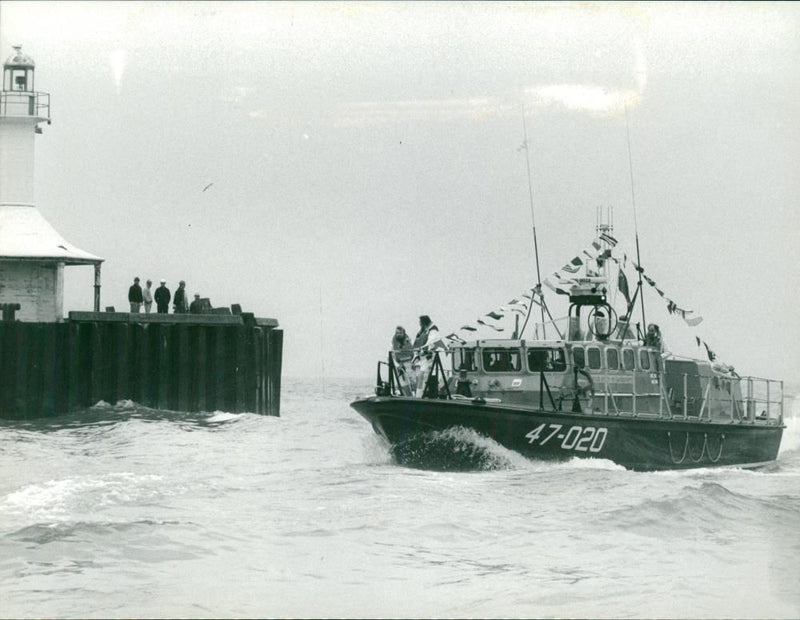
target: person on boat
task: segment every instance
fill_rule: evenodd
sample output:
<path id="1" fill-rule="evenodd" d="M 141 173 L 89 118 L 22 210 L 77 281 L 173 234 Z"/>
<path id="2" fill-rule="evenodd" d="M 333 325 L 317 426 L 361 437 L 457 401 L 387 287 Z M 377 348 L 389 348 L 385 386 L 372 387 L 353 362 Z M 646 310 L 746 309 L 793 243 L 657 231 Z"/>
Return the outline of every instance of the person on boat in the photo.
<path id="1" fill-rule="evenodd" d="M 659 326 L 652 323 L 648 325 L 647 332 L 645 336 L 645 345 L 656 349 L 660 352 L 663 351 L 663 342 Z"/>
<path id="2" fill-rule="evenodd" d="M 130 313 L 138 313 L 143 300 L 143 296 L 141 287 L 139 283 L 140 281 L 139 277 L 135 277 L 133 283 L 129 289 L 128 298 L 130 305 Z"/>
<path id="3" fill-rule="evenodd" d="M 439 334 L 438 327 L 433 323 L 428 315 L 421 315 L 419 318 L 420 329 L 415 338 L 413 345 L 413 349 L 420 349 L 426 346 L 431 347 L 439 340 Z"/>
<path id="4" fill-rule="evenodd" d="M 412 355 L 411 351 L 413 346 L 411 341 L 405 329 L 401 326 L 397 326 L 392 339 L 392 350 L 396 352 L 407 351 L 409 353 L 396 353 L 395 358 L 399 361 L 405 361 L 411 359 Z"/>
<path id="5" fill-rule="evenodd" d="M 472 396 L 471 387 L 471 383 L 467 376 L 467 370 L 459 370 L 459 378 L 456 385 L 456 394 L 469 398 L 473 397 Z"/>
<path id="6" fill-rule="evenodd" d="M 417 397 L 421 397 L 424 392 L 427 380 L 431 370 L 434 360 L 433 350 L 437 349 L 446 348 L 439 335 L 438 327 L 433 323 L 428 315 L 419 316 L 420 330 L 415 337 L 414 346 L 416 353 L 412 362 L 412 371 L 415 376 L 416 390 Z"/>
<path id="7" fill-rule="evenodd" d="M 146 283 L 146 287 L 142 290 L 145 312 L 146 314 L 150 314 L 153 302 L 152 280 L 147 279 Z"/>
<path id="8" fill-rule="evenodd" d="M 171 299 L 171 293 L 166 286 L 166 280 L 162 279 L 159 286 L 154 293 L 154 299 L 157 305 L 157 312 L 160 314 L 168 314 L 169 303 Z"/>
<path id="9" fill-rule="evenodd" d="M 188 313 L 188 306 L 186 298 L 185 281 L 181 280 L 179 283 L 179 287 L 176 291 L 173 301 L 173 312 L 176 314 Z"/>

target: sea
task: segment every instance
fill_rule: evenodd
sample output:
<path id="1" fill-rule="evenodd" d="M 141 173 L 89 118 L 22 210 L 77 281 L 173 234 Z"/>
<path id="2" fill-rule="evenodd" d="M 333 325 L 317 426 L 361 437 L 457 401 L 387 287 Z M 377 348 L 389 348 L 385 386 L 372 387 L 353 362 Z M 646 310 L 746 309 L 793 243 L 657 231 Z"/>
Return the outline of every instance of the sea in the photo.
<path id="1" fill-rule="evenodd" d="M 100 403 L 86 411 L 49 420 L 0 422 L 0 617 L 397 617 L 800 618 L 800 400 L 795 392 L 786 399 L 786 428 L 777 464 L 759 472 L 730 468 L 636 474 L 604 460 L 575 460 L 557 464 L 532 461 L 464 428 L 431 437 L 444 461 L 423 466 L 399 465 L 383 442 L 348 404 L 373 390 L 369 382 L 326 380 L 284 380 L 281 417 L 221 412 L 191 414 L 149 409 L 130 402 Z"/>

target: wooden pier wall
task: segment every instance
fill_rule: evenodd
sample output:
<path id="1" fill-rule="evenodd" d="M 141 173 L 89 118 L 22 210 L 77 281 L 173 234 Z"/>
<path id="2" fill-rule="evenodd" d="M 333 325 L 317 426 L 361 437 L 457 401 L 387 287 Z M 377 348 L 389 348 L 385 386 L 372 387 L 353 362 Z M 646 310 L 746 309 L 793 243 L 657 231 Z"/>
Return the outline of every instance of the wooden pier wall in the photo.
<path id="1" fill-rule="evenodd" d="M 58 415 L 89 407 L 102 400 L 111 404 L 128 399 L 148 407 L 179 411 L 203 411 L 252 412 L 278 416 L 280 412 L 281 366 L 283 334 L 274 319 L 258 319 L 250 315 L 175 315 L 73 312 L 68 320 L 60 323 L 36 323 L 0 321 L 0 417 L 22 419 Z"/>

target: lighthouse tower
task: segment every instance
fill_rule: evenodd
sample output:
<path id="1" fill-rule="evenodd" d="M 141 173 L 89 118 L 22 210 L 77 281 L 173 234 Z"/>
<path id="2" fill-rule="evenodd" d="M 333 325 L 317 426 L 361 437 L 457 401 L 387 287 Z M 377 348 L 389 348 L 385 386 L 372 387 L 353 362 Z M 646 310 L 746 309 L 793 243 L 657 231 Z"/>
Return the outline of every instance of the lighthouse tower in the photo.
<path id="1" fill-rule="evenodd" d="M 21 51 L 21 46 L 14 46 L 14 52 L 3 65 L 3 84 L 0 93 L 0 305 L 6 308 L 19 306 L 15 317 L 21 321 L 60 322 L 63 316 L 63 270 L 68 265 L 94 265 L 94 310 L 99 311 L 100 267 L 103 260 L 68 243 L 45 219 L 34 204 L 34 158 L 35 136 L 42 133 L 41 123 L 50 123 L 49 94 L 34 89 L 35 62 Z"/>

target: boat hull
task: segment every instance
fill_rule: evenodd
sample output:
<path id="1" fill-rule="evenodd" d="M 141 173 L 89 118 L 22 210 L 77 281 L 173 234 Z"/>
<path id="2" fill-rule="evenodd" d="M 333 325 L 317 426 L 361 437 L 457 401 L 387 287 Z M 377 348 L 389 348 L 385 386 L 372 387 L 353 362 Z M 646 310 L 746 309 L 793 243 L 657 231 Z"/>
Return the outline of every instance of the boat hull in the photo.
<path id="1" fill-rule="evenodd" d="M 728 466 L 757 467 L 776 461 L 784 426 L 746 423 L 704 422 L 679 419 L 646 418 L 618 415 L 597 415 L 544 410 L 473 400 L 440 400 L 376 396 L 357 400 L 350 405 L 372 424 L 374 430 L 396 447 L 421 434 L 463 426 L 491 438 L 505 447 L 532 459 L 563 461 L 574 457 L 608 459 L 631 470 L 646 471 Z"/>

